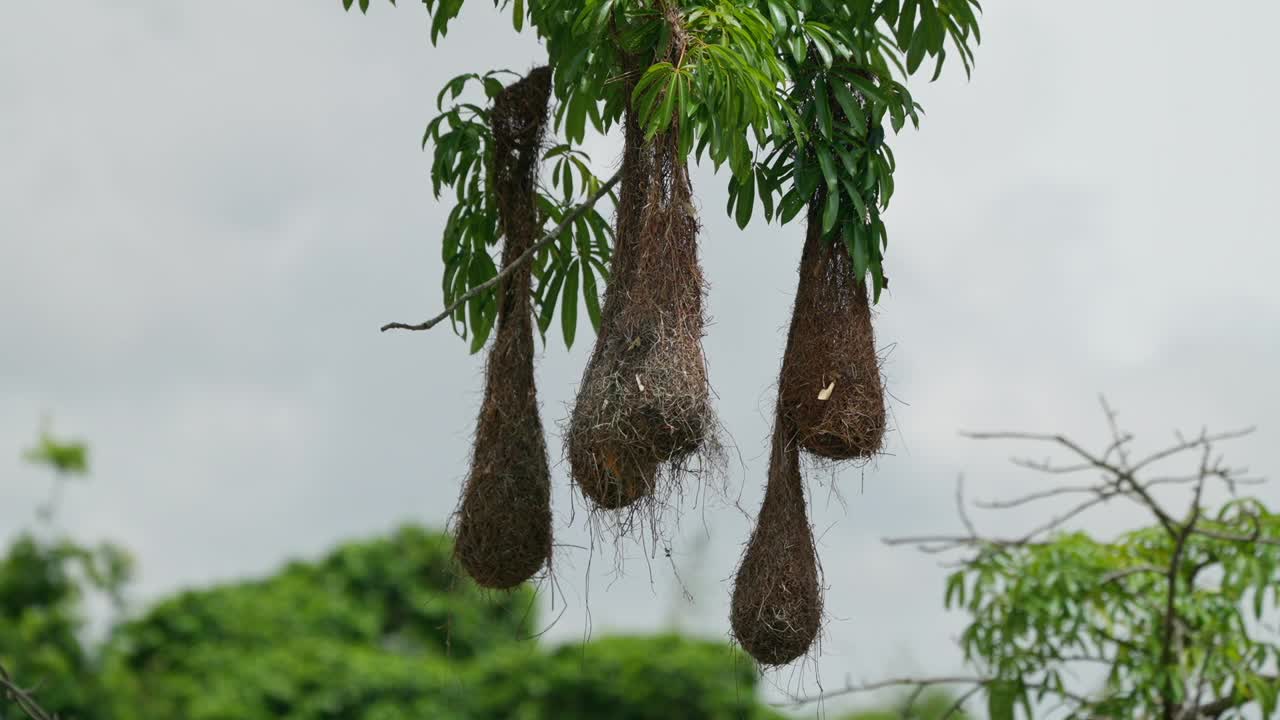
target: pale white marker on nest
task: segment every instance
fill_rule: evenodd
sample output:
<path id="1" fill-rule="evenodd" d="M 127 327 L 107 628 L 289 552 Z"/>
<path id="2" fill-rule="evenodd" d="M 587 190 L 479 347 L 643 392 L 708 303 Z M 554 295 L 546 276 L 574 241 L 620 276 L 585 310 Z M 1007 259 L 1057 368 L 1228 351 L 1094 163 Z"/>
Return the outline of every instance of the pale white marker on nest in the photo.
<path id="1" fill-rule="evenodd" d="M 641 381 L 638 373 L 635 377 L 637 385 L 640 391 L 643 392 L 645 391 L 645 387 Z"/>
<path id="2" fill-rule="evenodd" d="M 835 383 L 834 379 L 827 387 L 820 391 L 817 397 L 818 401 L 826 401 L 831 397 L 836 383 Z"/>

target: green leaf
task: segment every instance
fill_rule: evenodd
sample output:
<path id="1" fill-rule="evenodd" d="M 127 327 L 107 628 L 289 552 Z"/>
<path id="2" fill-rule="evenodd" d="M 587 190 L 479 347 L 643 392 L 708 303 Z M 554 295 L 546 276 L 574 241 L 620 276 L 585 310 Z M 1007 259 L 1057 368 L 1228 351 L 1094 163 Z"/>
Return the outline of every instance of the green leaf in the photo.
<path id="1" fill-rule="evenodd" d="M 804 39 L 801 35 L 798 34 L 791 37 L 790 44 L 793 58 L 798 65 L 804 63 L 808 53 L 808 46 Z"/>
<path id="2" fill-rule="evenodd" d="M 767 4 L 772 20 L 777 31 L 782 33 L 788 26 L 788 20 L 784 10 L 780 7 L 779 0 L 768 0 Z"/>
<path id="3" fill-rule="evenodd" d="M 585 127 L 587 107 L 590 101 L 584 93 L 575 92 L 569 100 L 565 118 L 565 139 L 572 143 L 581 143 L 585 136 Z"/>
<path id="4" fill-rule="evenodd" d="M 767 170 L 764 166 L 759 166 L 756 171 L 757 177 L 756 184 L 758 193 L 767 222 L 772 219 L 774 212 L 774 189 Z"/>
<path id="5" fill-rule="evenodd" d="M 992 681 L 987 687 L 988 705 L 988 715 L 991 720 L 1014 720 L 1014 708 L 1018 693 L 1015 684 L 1002 680 Z"/>
<path id="6" fill-rule="evenodd" d="M 823 145 L 817 146 L 817 154 L 822 173 L 825 179 L 828 193 L 834 195 L 838 194 L 838 188 L 839 176 L 836 170 L 834 161 L 829 149 Z"/>
<path id="7" fill-rule="evenodd" d="M 812 161 L 808 156 L 802 156 L 796 160 L 795 179 L 795 186 L 803 197 L 803 201 L 807 202 L 816 190 L 823 178 L 820 166 Z"/>
<path id="8" fill-rule="evenodd" d="M 797 188 L 791 188 L 784 196 L 780 204 L 779 212 L 782 224 L 790 222 L 805 206 L 807 202 L 807 197 Z"/>
<path id="9" fill-rule="evenodd" d="M 919 32 L 913 35 L 907 52 L 906 62 L 908 74 L 913 74 L 917 71 L 927 51 L 927 42 L 925 33 Z"/>
<path id="10" fill-rule="evenodd" d="M 472 334 L 472 339 L 470 351 L 473 355 L 483 348 L 492 328 L 492 319 L 486 311 L 488 297 L 484 294 L 480 294 L 468 301 L 468 321 Z"/>
<path id="11" fill-rule="evenodd" d="M 839 216 L 839 209 L 840 205 L 839 200 L 840 194 L 837 192 L 827 194 L 822 220 L 822 228 L 824 235 L 830 232 Z"/>
<path id="12" fill-rule="evenodd" d="M 561 308 L 561 325 L 566 348 L 571 348 L 574 340 L 577 322 L 579 272 L 580 264 L 579 259 L 575 258 L 571 262 L 567 271 L 563 289 L 563 298 Z"/>
<path id="13" fill-rule="evenodd" d="M 551 275 L 551 280 L 542 296 L 538 321 L 539 331 L 544 337 L 554 315 L 557 300 L 559 296 L 559 292 L 565 278 L 565 273 L 552 266 Z"/>
<path id="14" fill-rule="evenodd" d="M 837 102 L 844 113 L 846 120 L 851 127 L 855 129 L 857 136 L 865 135 L 866 119 L 861 107 L 847 86 L 842 82 L 831 82 L 831 86 Z"/>
<path id="15" fill-rule="evenodd" d="M 832 139 L 832 129 L 834 122 L 829 103 L 827 84 L 824 80 L 819 79 L 814 81 L 814 98 L 819 128 L 822 135 L 828 139 Z"/>
<path id="16" fill-rule="evenodd" d="M 824 67 L 830 68 L 832 64 L 833 54 L 830 48 L 822 39 L 815 35 L 810 35 L 810 42 L 820 57 Z"/>
<path id="17" fill-rule="evenodd" d="M 945 49 L 939 49 L 934 72 L 931 78 L 930 82 L 936 82 L 940 77 L 946 57 L 946 53 Z"/>
<path id="18" fill-rule="evenodd" d="M 875 241 L 870 238 L 865 226 L 860 223 L 850 223 L 847 227 L 851 228 L 850 235 L 853 243 L 849 249 L 856 276 L 860 282 L 865 276 L 869 267 L 870 261 L 869 246 Z"/>
<path id="19" fill-rule="evenodd" d="M 841 74 L 846 80 L 856 88 L 865 96 L 883 105 L 888 103 L 880 88 L 865 78 L 853 73 Z"/>
<path id="20" fill-rule="evenodd" d="M 748 172 L 740 182 L 736 198 L 737 202 L 735 219 L 740 229 L 745 229 L 751 218 L 755 196 L 754 173 Z"/>
<path id="21" fill-rule="evenodd" d="M 869 264 L 869 269 L 871 273 L 873 284 L 873 303 L 878 303 L 880 298 L 881 292 L 886 286 L 886 279 L 884 275 L 881 260 L 873 254 Z M 868 244 L 873 246 L 873 242 Z"/>
<path id="22" fill-rule="evenodd" d="M 47 434 L 43 434 L 38 444 L 24 453 L 24 457 L 28 462 L 44 465 L 61 474 L 84 474 L 88 472 L 87 447 L 83 442 L 59 442 Z"/>
<path id="23" fill-rule="evenodd" d="M 524 11 L 524 0 L 515 0 L 513 12 L 513 24 L 514 28 L 517 32 L 522 31 L 525 12 Z"/>
<path id="24" fill-rule="evenodd" d="M 915 27 L 916 15 L 918 0 L 904 0 L 901 10 L 899 14 L 896 35 L 897 44 L 900 49 L 905 49 L 912 40 Z"/>
<path id="25" fill-rule="evenodd" d="M 599 329 L 601 310 L 596 279 L 590 263 L 584 263 L 581 268 L 583 283 L 583 293 L 589 319 L 594 331 Z"/>

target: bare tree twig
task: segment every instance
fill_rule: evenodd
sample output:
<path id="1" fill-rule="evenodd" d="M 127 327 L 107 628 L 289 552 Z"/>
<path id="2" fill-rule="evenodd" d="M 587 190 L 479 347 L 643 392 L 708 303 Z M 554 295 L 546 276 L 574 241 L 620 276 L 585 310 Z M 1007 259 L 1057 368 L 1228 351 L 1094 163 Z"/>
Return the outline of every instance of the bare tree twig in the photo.
<path id="1" fill-rule="evenodd" d="M 496 286 L 516 269 L 528 263 L 541 250 L 555 241 L 569 226 L 607 194 L 611 191 L 621 178 L 621 171 L 618 171 L 583 202 L 565 214 L 560 223 L 509 264 L 501 269 L 495 276 L 469 290 L 433 318 L 418 324 L 409 324 L 397 322 L 388 323 L 381 327 L 382 332 L 392 329 L 419 331 L 429 330 L 452 315 L 454 311 L 472 298 Z"/>
<path id="2" fill-rule="evenodd" d="M 31 696 L 30 691 L 24 689 L 17 685 L 4 667 L 0 665 L 0 695 L 13 701 L 24 714 L 31 720 L 58 720 L 57 716 L 43 709 Z"/>
<path id="3" fill-rule="evenodd" d="M 958 697 L 941 717 L 940 720 L 949 720 L 953 715 L 962 710 L 964 703 L 981 689 L 983 685 L 975 685 Z"/>
<path id="4" fill-rule="evenodd" d="M 1161 641 L 1161 666 L 1165 673 L 1165 687 L 1163 709 L 1164 720 L 1176 720 L 1179 713 L 1174 691 L 1172 669 L 1175 654 L 1174 639 L 1178 618 L 1176 605 L 1179 579 L 1187 541 L 1195 527 L 1201 512 L 1200 501 L 1209 470 L 1209 461 L 1212 445 L 1206 444 L 1203 448 L 1199 472 L 1189 513 L 1189 518 L 1177 534 L 1167 574 L 1167 591 Z"/>
<path id="5" fill-rule="evenodd" d="M 1134 470 L 1128 466 L 1126 456 L 1123 452 L 1120 466 L 1094 455 L 1075 442 L 1060 434 L 1055 435 L 1034 433 L 1010 432 L 963 433 L 963 435 L 972 439 L 985 440 L 1000 439 L 1037 441 L 1057 444 L 1069 450 L 1085 461 L 1115 478 L 1115 485 L 1128 484 L 1132 491 L 1137 494 L 1171 536 L 1176 536 L 1178 529 L 1172 517 L 1148 491 L 1146 487 L 1136 481 L 1133 474 Z M 1193 444 L 1181 447 L 1179 451 L 1197 446 Z"/>
<path id="6" fill-rule="evenodd" d="M 1192 440 L 1183 440 L 1178 444 L 1152 454 L 1133 464 L 1132 471 L 1137 472 L 1154 463 L 1185 451 L 1215 444 L 1219 442 L 1243 438 L 1253 433 L 1256 428 L 1249 427 L 1236 430 L 1213 434 L 1203 433 Z"/>
<path id="7" fill-rule="evenodd" d="M 1148 573 L 1157 573 L 1163 575 L 1167 572 L 1165 568 L 1152 565 L 1140 565 L 1112 571 L 1103 576 L 1099 583 L 1103 585 L 1137 574 Z"/>
<path id="8" fill-rule="evenodd" d="M 791 707 L 810 704 L 837 697 L 899 687 L 924 688 L 941 685 L 964 685 L 975 684 L 980 686 L 989 683 L 991 679 L 978 676 L 939 676 L 937 677 L 913 678 L 907 677 L 893 678 L 862 684 L 848 683 L 845 687 L 823 692 L 817 695 L 792 697 L 788 702 L 772 703 L 777 707 Z"/>
<path id="9" fill-rule="evenodd" d="M 787 701 L 771 704 L 776 707 L 797 707 L 818 702 L 824 702 L 837 697 L 866 693 L 898 687 L 906 687 L 918 691 L 912 695 L 918 697 L 919 691 L 930 687 L 948 685 L 972 685 L 973 687 L 964 693 L 947 713 L 954 714 L 966 700 L 982 688 L 1002 680 L 994 677 L 956 675 L 952 676 L 920 677 L 899 677 L 861 684 L 847 683 L 844 687 L 808 696 L 793 696 Z M 1097 702 L 1084 696 L 1052 688 L 1054 692 L 1064 698 L 1082 705 Z M 1048 684 L 1024 680 L 1025 687 L 1029 689 L 1050 689 Z"/>

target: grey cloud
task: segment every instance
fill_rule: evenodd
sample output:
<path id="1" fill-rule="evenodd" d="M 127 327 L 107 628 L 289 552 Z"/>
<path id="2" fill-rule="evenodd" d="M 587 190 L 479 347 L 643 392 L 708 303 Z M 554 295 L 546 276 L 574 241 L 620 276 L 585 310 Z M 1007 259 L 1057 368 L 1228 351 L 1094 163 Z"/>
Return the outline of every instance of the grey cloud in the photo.
<path id="1" fill-rule="evenodd" d="M 465 468 L 482 363 L 444 329 L 418 335 L 377 334 L 381 322 L 420 319 L 438 308 L 438 235 L 448 206 L 432 200 L 419 138 L 440 83 L 460 71 L 535 65 L 540 51 L 486 8 L 431 50 L 421 8 L 379 6 L 363 19 L 328 3 L 137 3 L 124 10 L 82 0 L 68 4 L 8 3 L 0 15 L 0 432 L 14 452 L 0 451 L 0 527 L 6 535 L 25 524 L 46 480 L 15 457 L 44 412 L 93 443 L 95 475 L 68 495 L 63 522 L 83 536 L 116 538 L 138 551 L 143 572 L 139 601 L 181 585 L 257 573 L 351 535 L 379 532 L 402 520 L 445 523 Z M 962 440 L 957 429 L 1062 430 L 1101 439 L 1094 392 L 1107 391 L 1133 429 L 1158 436 L 1177 427 L 1262 425 L 1231 454 L 1262 472 L 1275 471 L 1279 298 L 1272 276 L 1280 258 L 1272 200 L 1278 149 L 1270 130 L 1278 94 L 1258 78 L 1277 11 L 1253 6 L 1250 24 L 1194 7 L 1095 3 L 990 5 L 974 80 L 950 78 L 917 90 L 929 112 L 922 130 L 898 138 L 899 190 L 890 211 L 892 291 L 879 310 L 879 339 L 893 349 L 887 368 L 897 398 L 890 457 L 835 478 L 846 504 L 827 502 L 828 476 L 815 476 L 814 521 L 821 533 L 832 622 L 818 669 L 773 678 L 784 689 L 913 669 L 952 671 L 961 659 L 950 641 L 963 619 L 940 611 L 942 570 L 910 550 L 883 548 L 881 536 L 956 529 L 952 491 L 961 471 L 974 495 L 1012 494 L 1040 481 L 1004 464 L 1020 448 Z M 748 512 L 760 501 L 769 413 L 799 256 L 801 228 L 756 225 L 741 233 L 723 215 L 724 181 L 697 170 L 713 322 L 706 343 L 721 415 L 738 448 L 729 483 Z M 738 511 L 714 503 L 687 513 L 672 549 L 696 599 L 684 604 L 671 565 L 628 546 L 625 578 L 611 574 L 612 555 L 580 552 L 592 539 L 558 469 L 559 574 L 568 610 L 548 637 L 568 641 L 590 631 L 655 629 L 681 614 L 683 627 L 724 638 L 732 571 L 750 524 Z M 539 362 L 545 421 L 564 418 L 591 341 L 584 335 L 568 354 L 555 338 Z M 602 170 L 617 157 L 616 142 L 597 138 L 590 147 Z M 1142 518 L 1119 506 L 1097 522 L 1106 529 Z M 984 526 L 1011 533 L 1027 519 L 983 515 Z"/>

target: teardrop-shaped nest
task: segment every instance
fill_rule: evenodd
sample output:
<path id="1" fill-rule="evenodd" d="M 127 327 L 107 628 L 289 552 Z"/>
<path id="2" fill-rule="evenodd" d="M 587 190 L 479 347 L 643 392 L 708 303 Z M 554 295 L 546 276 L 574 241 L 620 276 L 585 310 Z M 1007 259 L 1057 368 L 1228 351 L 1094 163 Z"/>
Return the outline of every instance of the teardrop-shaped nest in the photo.
<path id="1" fill-rule="evenodd" d="M 536 575 L 550 560 L 552 548 L 552 519 L 549 463 L 539 411 L 534 374 L 534 347 L 530 297 L 531 273 L 527 265 L 510 274 L 498 291 L 498 325 L 485 369 L 486 387 L 477 424 L 470 470 L 455 518 L 455 555 L 468 574 L 481 586 L 504 589 L 514 587 Z M 505 267 L 535 242 L 537 219 L 534 202 L 535 178 L 550 91 L 550 70 L 543 66 L 497 95 L 491 117 L 495 145 L 493 177 L 505 237 L 502 260 Z"/>
<path id="2" fill-rule="evenodd" d="M 822 203 L 811 204 L 808 229 L 799 272 L 799 281 L 779 385 L 780 404 L 785 417 L 795 429 L 799 446 L 814 455 L 833 460 L 867 459 L 881 450 L 886 427 L 886 406 L 867 290 L 864 281 L 857 277 L 846 246 L 839 238 L 829 240 L 822 238 L 821 223 L 813 209 Z"/>
<path id="3" fill-rule="evenodd" d="M 658 485 L 664 477 L 674 480 L 689 457 L 706 449 L 714 424 L 702 340 L 705 324 L 703 305 L 704 283 L 697 253 L 698 224 L 691 204 L 692 190 L 674 132 L 662 133 L 648 143 L 630 113 L 627 118 L 622 175 L 615 229 L 615 253 L 595 346 L 582 378 L 566 434 L 567 455 L 575 484 L 600 509 L 619 509 L 661 492 Z"/>
<path id="4" fill-rule="evenodd" d="M 737 571 L 731 605 L 731 625 L 737 642 L 763 666 L 785 665 L 805 655 L 813 645 L 822 626 L 823 598 L 816 548 L 807 514 L 794 429 L 780 416 L 775 424 L 765 497 L 756 524 Z"/>

